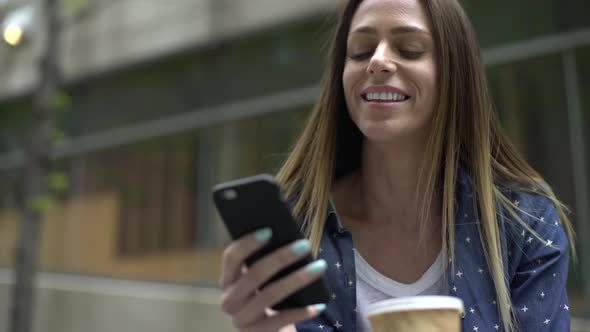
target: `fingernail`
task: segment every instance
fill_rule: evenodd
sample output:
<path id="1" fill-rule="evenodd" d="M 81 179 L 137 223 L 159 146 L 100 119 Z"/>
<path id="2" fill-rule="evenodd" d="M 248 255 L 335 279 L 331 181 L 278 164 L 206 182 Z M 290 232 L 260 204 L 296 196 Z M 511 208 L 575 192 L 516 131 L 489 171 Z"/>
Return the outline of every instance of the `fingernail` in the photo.
<path id="1" fill-rule="evenodd" d="M 265 241 L 272 237 L 272 230 L 268 227 L 256 231 L 255 236 L 256 240 L 261 241 Z"/>
<path id="2" fill-rule="evenodd" d="M 292 250 L 295 255 L 300 256 L 309 253 L 311 248 L 310 245 L 309 241 L 305 239 L 303 239 L 295 242 L 291 247 Z"/>
<path id="3" fill-rule="evenodd" d="M 321 312 L 325 310 L 326 308 L 326 304 L 317 304 L 316 303 L 315 308 L 318 312 Z"/>
<path id="4" fill-rule="evenodd" d="M 316 276 L 322 273 L 326 270 L 327 266 L 326 260 L 320 259 L 308 265 L 307 270 L 307 271 L 310 276 Z"/>

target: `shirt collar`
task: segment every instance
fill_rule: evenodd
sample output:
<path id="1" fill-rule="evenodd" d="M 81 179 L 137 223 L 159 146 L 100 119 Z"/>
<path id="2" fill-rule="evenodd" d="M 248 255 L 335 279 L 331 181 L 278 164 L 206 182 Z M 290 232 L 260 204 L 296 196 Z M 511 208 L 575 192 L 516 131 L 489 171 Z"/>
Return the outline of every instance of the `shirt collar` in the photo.
<path id="1" fill-rule="evenodd" d="M 326 225 L 331 228 L 337 227 L 336 228 L 336 230 L 340 233 L 342 233 L 346 231 L 346 230 L 342 224 L 340 219 L 335 208 L 335 204 L 333 202 L 332 195 L 329 196 L 327 215 Z"/>

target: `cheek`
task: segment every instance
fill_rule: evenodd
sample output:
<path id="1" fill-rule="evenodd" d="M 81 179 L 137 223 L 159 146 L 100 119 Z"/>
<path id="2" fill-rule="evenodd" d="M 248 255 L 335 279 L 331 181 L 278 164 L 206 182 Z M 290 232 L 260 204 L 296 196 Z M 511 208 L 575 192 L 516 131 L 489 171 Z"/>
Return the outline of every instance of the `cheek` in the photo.
<path id="1" fill-rule="evenodd" d="M 362 75 L 362 71 L 361 71 L 353 65 L 347 63 L 344 68 L 342 76 L 343 82 L 343 87 L 346 101 L 349 107 L 352 106 L 351 103 L 354 103 L 356 94 L 357 96 L 359 92 L 354 89 L 357 87 Z"/>
<path id="2" fill-rule="evenodd" d="M 438 95 L 437 81 L 436 72 L 434 67 L 429 67 L 422 71 L 420 76 L 423 98 L 425 103 L 432 107 Z"/>
<path id="3" fill-rule="evenodd" d="M 346 99 L 348 100 L 350 91 L 351 89 L 351 84 L 352 80 L 351 73 L 350 69 L 348 65 L 345 65 L 345 67 L 342 76 L 343 83 L 343 87 Z"/>

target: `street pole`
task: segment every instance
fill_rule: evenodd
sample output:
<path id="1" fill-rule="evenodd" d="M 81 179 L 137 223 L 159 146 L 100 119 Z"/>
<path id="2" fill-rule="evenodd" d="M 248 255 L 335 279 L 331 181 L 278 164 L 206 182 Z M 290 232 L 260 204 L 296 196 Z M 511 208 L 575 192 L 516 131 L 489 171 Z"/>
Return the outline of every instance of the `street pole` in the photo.
<path id="1" fill-rule="evenodd" d="M 20 226 L 20 231 L 16 249 L 14 283 L 12 301 L 10 328 L 10 332 L 31 332 L 35 305 L 34 279 L 38 264 L 41 223 L 47 200 L 47 178 L 50 162 L 50 156 L 52 149 L 52 135 L 55 129 L 55 110 L 51 99 L 55 97 L 60 78 L 58 63 L 58 55 L 61 26 L 59 12 L 59 0 L 43 0 L 41 14 L 44 26 L 42 30 L 46 35 L 45 42 L 39 64 L 39 80 L 33 96 L 31 125 L 27 147 L 27 158 L 24 176 L 24 216 Z"/>

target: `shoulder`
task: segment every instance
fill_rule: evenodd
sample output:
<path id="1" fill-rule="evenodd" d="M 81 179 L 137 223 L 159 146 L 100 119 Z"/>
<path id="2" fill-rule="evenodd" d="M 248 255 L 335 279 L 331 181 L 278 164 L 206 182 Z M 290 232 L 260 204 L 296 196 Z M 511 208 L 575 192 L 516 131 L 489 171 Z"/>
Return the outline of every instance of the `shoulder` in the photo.
<path id="1" fill-rule="evenodd" d="M 532 266 L 531 271 L 536 271 L 538 266 L 543 262 L 549 260 L 553 261 L 560 260 L 567 262 L 568 258 L 569 241 L 556 205 L 551 199 L 542 194 L 521 190 L 503 190 L 504 196 L 509 199 L 513 207 L 513 214 L 504 206 L 499 207 L 499 218 L 501 222 L 501 226 L 504 230 L 504 237 L 506 241 L 506 246 L 511 276 L 518 272 L 524 266 Z"/>
<path id="2" fill-rule="evenodd" d="M 553 233 L 559 229 L 563 230 L 557 207 L 551 199 L 543 194 L 524 190 L 503 188 L 501 191 L 509 204 L 509 208 L 504 204 L 500 204 L 498 211 L 502 221 L 504 222 L 507 229 L 520 230 L 520 235 L 523 231 L 536 231 L 540 234 Z"/>
<path id="3" fill-rule="evenodd" d="M 505 258 L 507 272 L 506 276 L 510 286 L 510 292 L 517 319 L 521 327 L 527 327 L 551 322 L 551 330 L 565 331 L 569 329 L 568 301 L 566 288 L 569 260 L 568 252 L 570 244 L 556 205 L 551 199 L 542 194 L 526 191 L 512 190 L 504 193 L 517 208 L 515 213 L 521 221 L 502 210 L 502 225 L 506 241 L 506 254 Z"/>

